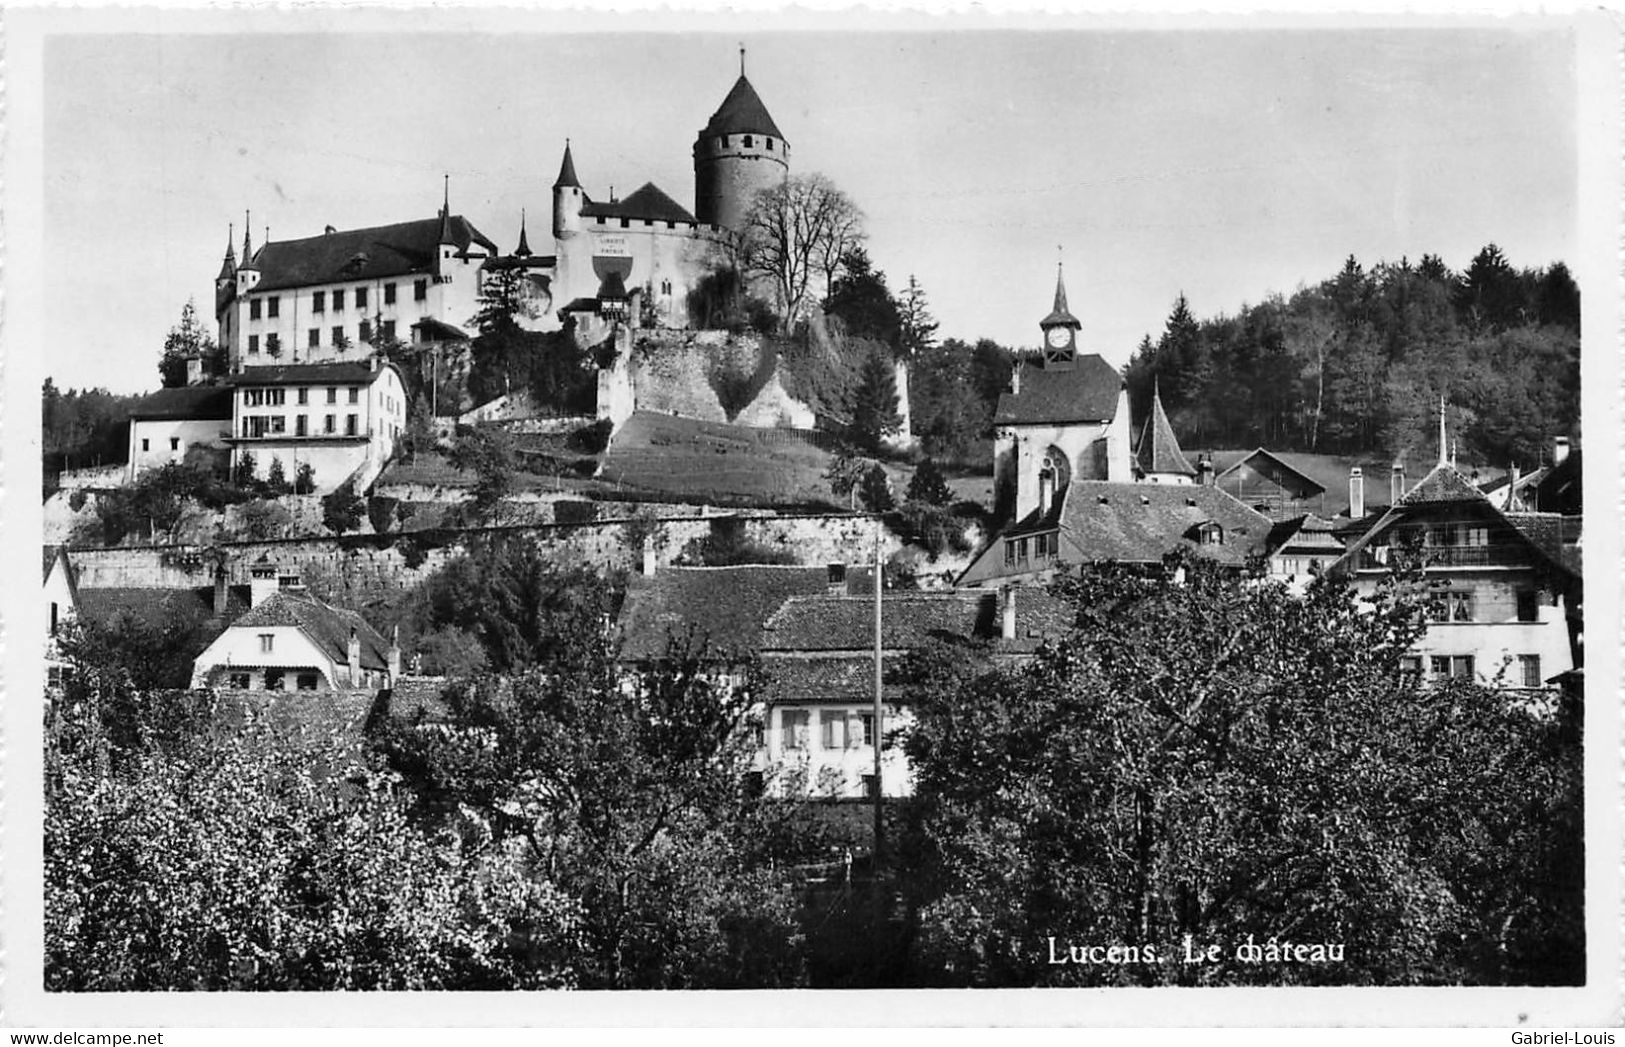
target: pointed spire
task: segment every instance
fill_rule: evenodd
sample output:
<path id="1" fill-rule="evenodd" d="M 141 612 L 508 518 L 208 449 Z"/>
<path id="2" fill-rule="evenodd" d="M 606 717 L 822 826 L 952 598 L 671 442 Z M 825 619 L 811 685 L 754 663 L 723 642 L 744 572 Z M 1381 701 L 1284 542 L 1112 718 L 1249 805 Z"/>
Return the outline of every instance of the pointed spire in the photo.
<path id="1" fill-rule="evenodd" d="M 234 241 L 234 227 L 228 224 L 228 236 L 227 245 L 222 264 L 217 280 L 222 281 L 228 281 L 233 278 L 236 270 L 236 261 Z"/>
<path id="2" fill-rule="evenodd" d="M 443 204 L 440 216 L 441 222 L 438 243 L 442 245 L 449 245 L 456 246 L 457 242 L 452 233 L 450 222 L 449 197 L 449 173 L 444 176 L 445 180 Z"/>
<path id="3" fill-rule="evenodd" d="M 577 177 L 574 165 L 569 137 L 567 138 L 559 175 L 553 186 L 554 189 L 569 187 L 580 188 L 580 183 Z"/>
<path id="4" fill-rule="evenodd" d="M 1057 278 L 1052 312 L 1039 324 L 1045 328 L 1061 325 L 1069 326 L 1076 329 L 1081 328 L 1081 324 L 1069 311 L 1064 280 L 1064 269 L 1059 261 L 1057 267 Z"/>
<path id="5" fill-rule="evenodd" d="M 526 223 L 526 216 L 525 211 L 522 207 L 521 230 L 517 247 L 514 254 L 519 257 L 527 257 L 531 255 L 531 250 L 528 245 Z"/>
<path id="6" fill-rule="evenodd" d="M 1179 474 L 1193 477 L 1197 473 L 1181 450 L 1161 402 L 1159 383 L 1154 375 L 1153 397 L 1150 414 L 1143 427 L 1136 460 L 1143 474 Z"/>
<path id="7" fill-rule="evenodd" d="M 739 47 L 740 59 L 740 75 L 742 79 L 746 76 L 745 63 L 746 49 L 742 42 Z"/>
<path id="8" fill-rule="evenodd" d="M 242 261 L 237 271 L 248 270 L 258 271 L 254 262 L 251 242 L 249 221 L 250 217 L 249 212 L 245 210 L 245 229 L 243 243 Z"/>

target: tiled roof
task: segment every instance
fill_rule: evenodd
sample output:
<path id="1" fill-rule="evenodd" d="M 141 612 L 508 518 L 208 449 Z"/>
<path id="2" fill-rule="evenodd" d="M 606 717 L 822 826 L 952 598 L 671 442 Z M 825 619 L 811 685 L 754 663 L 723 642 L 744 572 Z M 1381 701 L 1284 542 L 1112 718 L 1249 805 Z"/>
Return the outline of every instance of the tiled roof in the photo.
<path id="1" fill-rule="evenodd" d="M 224 420 L 232 418 L 232 391 L 229 387 L 204 385 L 162 389 L 143 398 L 132 407 L 130 414 L 131 420 L 189 420 Z"/>
<path id="2" fill-rule="evenodd" d="M 753 87 L 742 74 L 707 124 L 703 132 L 708 135 L 717 135 L 754 132 L 773 136 L 783 139 L 782 135 Z"/>
<path id="3" fill-rule="evenodd" d="M 872 656 L 848 656 L 815 659 L 776 657 L 764 658 L 764 699 L 773 704 L 791 704 L 817 702 L 855 702 L 873 700 L 874 663 Z M 884 701 L 897 702 L 904 697 L 902 687 L 882 680 L 882 693 Z"/>
<path id="4" fill-rule="evenodd" d="M 1487 500 L 1485 495 L 1453 467 L 1446 463 L 1440 463 L 1419 482 L 1401 497 L 1399 504 L 1403 506 L 1412 506 L 1459 502 L 1479 502 Z"/>
<path id="5" fill-rule="evenodd" d="M 1098 354 L 1079 355 L 1070 366 L 1046 369 L 1027 361 L 1020 363 L 1019 393 L 1001 392 L 994 420 L 995 424 L 1034 424 L 1081 421 L 1109 421 L 1114 417 L 1123 383 L 1121 375 Z"/>
<path id="6" fill-rule="evenodd" d="M 692 626 L 695 642 L 707 644 L 716 652 L 727 655 L 755 653 L 760 648 L 763 624 L 791 596 L 826 592 L 828 585 L 827 567 L 745 565 L 730 567 L 663 567 L 651 577 L 633 577 L 620 617 L 621 657 L 627 660 L 646 660 L 664 656 L 672 639 L 684 640 Z"/>
<path id="7" fill-rule="evenodd" d="M 1150 414 L 1143 428 L 1136 456 L 1137 463 L 1143 473 L 1181 474 L 1194 477 L 1196 471 L 1182 453 L 1160 400 L 1160 395 L 1154 392 Z"/>
<path id="8" fill-rule="evenodd" d="M 1333 523 L 1311 514 L 1276 523 L 1272 528 L 1265 542 L 1268 551 L 1274 553 L 1290 545 L 1294 550 L 1321 550 L 1341 555 L 1345 545 L 1335 536 Z"/>
<path id="9" fill-rule="evenodd" d="M 374 371 L 365 360 L 340 362 L 295 364 L 247 367 L 227 379 L 229 384 L 235 386 L 254 386 L 277 385 L 371 383 L 383 372 L 383 367 L 393 367 L 387 364 Z"/>
<path id="10" fill-rule="evenodd" d="M 356 612 L 330 606 L 305 593 L 296 593 L 283 590 L 271 595 L 236 621 L 232 628 L 250 628 L 268 626 L 290 626 L 300 628 L 317 647 L 339 664 L 347 664 L 349 639 L 352 628 L 356 631 L 360 645 L 362 669 L 387 670 L 387 641 Z"/>
<path id="11" fill-rule="evenodd" d="M 1577 575 L 1581 572 L 1581 550 L 1578 543 L 1581 518 L 1552 513 L 1532 512 L 1502 512 L 1505 519 L 1540 552 L 1550 561 Z"/>
<path id="12" fill-rule="evenodd" d="M 1291 463 L 1281 454 L 1259 447 L 1237 459 L 1219 472 L 1218 477 L 1221 481 L 1227 475 L 1259 458 L 1266 459 L 1280 469 L 1291 473 L 1323 493 L 1327 488 L 1313 477 Z M 1367 477 L 1368 482 L 1372 479 Z"/>
<path id="13" fill-rule="evenodd" d="M 1061 522 L 1061 560 L 1077 563 L 1096 561 L 1155 563 L 1177 548 L 1192 549 L 1223 564 L 1239 565 L 1250 555 L 1264 552 L 1272 521 L 1215 486 L 1075 481 L 1069 486 Z M 1215 522 L 1224 530 L 1222 544 L 1206 545 L 1194 541 L 1199 524 Z"/>
<path id="14" fill-rule="evenodd" d="M 433 267 L 441 240 L 442 218 L 438 217 L 364 229 L 342 231 L 296 240 L 267 242 L 255 253 L 252 264 L 263 275 L 252 291 L 258 292 L 346 281 L 361 281 L 429 272 Z M 499 249 L 462 216 L 450 216 L 446 223 L 452 241 L 462 253 L 476 244 L 495 256 Z"/>
<path id="15" fill-rule="evenodd" d="M 587 217 L 604 217 L 677 222 L 697 224 L 697 219 L 667 194 L 651 183 L 646 183 L 638 189 L 624 198 L 611 203 L 585 202 L 581 213 Z"/>
<path id="16" fill-rule="evenodd" d="M 870 648 L 874 645 L 873 596 L 820 595 L 792 597 L 769 619 L 762 635 L 762 652 L 857 650 Z M 882 606 L 882 646 L 888 649 L 913 649 L 934 639 L 948 640 L 991 635 L 996 628 L 997 607 L 985 593 L 929 593 L 905 592 L 885 595 Z"/>

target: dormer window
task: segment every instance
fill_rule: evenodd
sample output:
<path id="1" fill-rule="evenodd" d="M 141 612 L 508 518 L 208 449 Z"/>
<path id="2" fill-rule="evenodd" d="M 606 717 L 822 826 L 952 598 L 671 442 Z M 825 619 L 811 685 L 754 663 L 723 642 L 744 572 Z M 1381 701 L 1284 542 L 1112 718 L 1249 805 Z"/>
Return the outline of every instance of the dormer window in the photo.
<path id="1" fill-rule="evenodd" d="M 1224 531 L 1222 526 L 1211 520 L 1198 525 L 1195 529 L 1194 538 L 1197 544 L 1207 546 L 1216 546 L 1224 544 Z"/>

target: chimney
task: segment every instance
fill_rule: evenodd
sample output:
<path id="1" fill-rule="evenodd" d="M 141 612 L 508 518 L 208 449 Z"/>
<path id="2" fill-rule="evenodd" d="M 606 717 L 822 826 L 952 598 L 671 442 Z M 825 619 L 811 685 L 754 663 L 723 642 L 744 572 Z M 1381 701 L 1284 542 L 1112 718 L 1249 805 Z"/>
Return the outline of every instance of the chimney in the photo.
<path id="1" fill-rule="evenodd" d="M 1199 457 L 1197 465 L 1197 483 L 1202 486 L 1213 486 L 1216 479 L 1215 471 L 1210 453 L 1202 452 Z"/>
<path id="2" fill-rule="evenodd" d="M 1009 586 L 1002 591 L 1001 626 L 1001 639 L 1009 641 L 1016 639 L 1016 586 Z"/>
<path id="3" fill-rule="evenodd" d="M 1519 466 L 1514 462 L 1510 469 L 1509 480 L 1506 499 L 1501 508 L 1508 511 L 1515 511 L 1518 507 L 1517 486 L 1519 482 Z"/>
<path id="4" fill-rule="evenodd" d="M 1568 458 L 1570 447 L 1569 437 L 1564 436 L 1554 437 L 1553 446 L 1553 455 L 1552 459 L 1554 467 L 1563 463 Z"/>
<path id="5" fill-rule="evenodd" d="M 1020 395 L 1020 377 L 1022 365 L 1021 361 L 1017 359 L 1012 366 L 1009 388 L 1011 395 Z"/>
<path id="6" fill-rule="evenodd" d="M 326 235 L 332 235 L 336 233 L 336 228 L 330 224 L 325 226 L 324 233 Z"/>
<path id="7" fill-rule="evenodd" d="M 1365 509 L 1363 471 L 1360 466 L 1355 466 L 1350 469 L 1349 482 L 1349 515 L 1352 521 L 1362 519 L 1366 514 Z"/>
<path id="8" fill-rule="evenodd" d="M 279 590 L 276 566 L 263 559 L 250 568 L 250 608 L 258 607 Z"/>
<path id="9" fill-rule="evenodd" d="M 1403 462 L 1395 461 L 1392 466 L 1390 481 L 1390 506 L 1397 506 L 1406 491 L 1404 467 Z"/>
<path id="10" fill-rule="evenodd" d="M 656 571 L 656 553 L 653 538 L 649 536 L 645 536 L 642 541 L 640 551 L 640 574 L 644 577 L 652 577 Z"/>
<path id="11" fill-rule="evenodd" d="M 398 624 L 392 628 L 391 642 L 386 654 L 387 667 L 389 676 L 388 685 L 393 687 L 399 679 L 401 672 L 401 650 L 399 644 L 399 629 Z"/>
<path id="12" fill-rule="evenodd" d="M 226 567 L 223 563 L 216 566 L 214 581 L 213 606 L 213 612 L 216 617 L 226 614 L 228 595 L 228 573 Z"/>
<path id="13" fill-rule="evenodd" d="M 198 357 L 191 357 L 186 360 L 186 386 L 194 386 L 201 385 L 203 381 L 202 359 Z"/>
<path id="14" fill-rule="evenodd" d="M 352 625 L 347 646 L 347 656 L 349 680 L 352 687 L 359 686 L 362 674 L 360 663 L 360 644 L 358 632 Z"/>

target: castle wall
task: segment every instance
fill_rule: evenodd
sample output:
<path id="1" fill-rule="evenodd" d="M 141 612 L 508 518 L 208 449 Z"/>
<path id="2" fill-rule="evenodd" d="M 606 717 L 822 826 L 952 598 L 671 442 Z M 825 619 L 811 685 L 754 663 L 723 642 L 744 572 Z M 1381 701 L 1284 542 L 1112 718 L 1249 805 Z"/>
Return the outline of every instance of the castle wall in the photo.
<path id="1" fill-rule="evenodd" d="M 740 230 L 757 192 L 783 180 L 788 174 L 789 147 L 784 141 L 761 135 L 729 135 L 712 137 L 701 134 L 694 147 L 695 188 L 695 214 L 701 221 L 735 231 Z"/>

